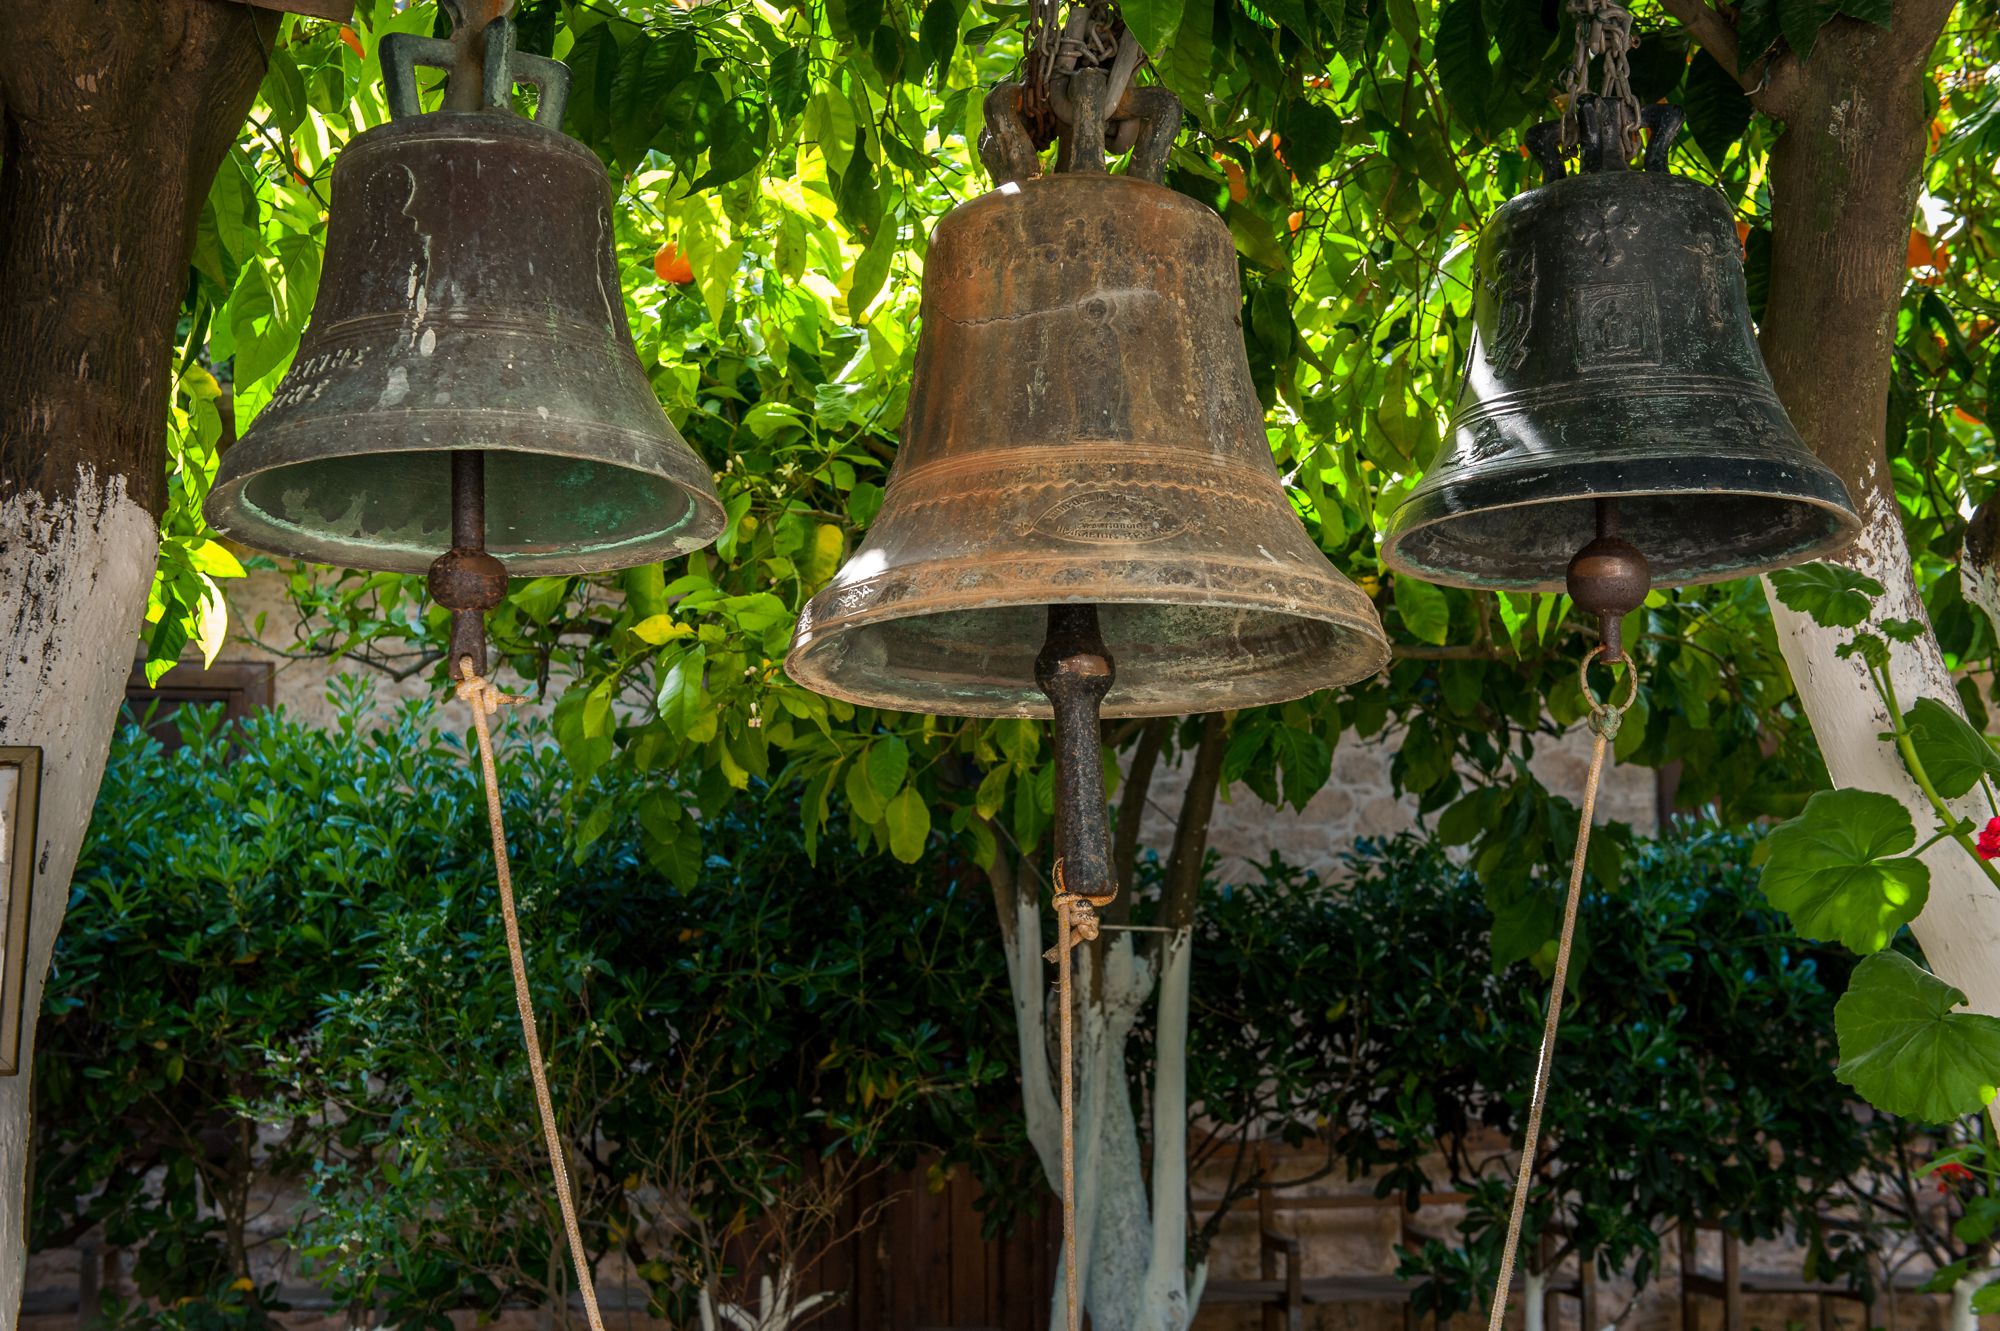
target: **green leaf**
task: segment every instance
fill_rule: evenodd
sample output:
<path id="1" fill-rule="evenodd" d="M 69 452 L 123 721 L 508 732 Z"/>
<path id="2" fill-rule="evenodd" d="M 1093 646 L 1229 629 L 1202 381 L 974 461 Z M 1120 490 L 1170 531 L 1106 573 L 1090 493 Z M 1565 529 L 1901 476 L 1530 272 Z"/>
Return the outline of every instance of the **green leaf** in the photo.
<path id="1" fill-rule="evenodd" d="M 902 788 L 910 763 L 908 746 L 899 736 L 883 735 L 875 739 L 868 748 L 864 757 L 865 770 L 869 781 L 877 793 L 886 800 Z"/>
<path id="2" fill-rule="evenodd" d="M 1769 574 L 1770 581 L 1781 603 L 1793 610 L 1806 614 L 1823 627 L 1854 627 L 1867 618 L 1873 599 L 1884 594 L 1884 587 L 1874 579 L 1839 565 L 1817 562 Z"/>
<path id="3" fill-rule="evenodd" d="M 1006 765 L 997 765 L 988 771 L 979 785 L 975 798 L 975 806 L 981 818 L 990 819 L 996 817 L 1004 804 L 1010 771 Z"/>
<path id="4" fill-rule="evenodd" d="M 1435 41 L 1435 56 L 1438 74 L 1446 100 L 1466 124 L 1483 135 L 1489 132 L 1490 96 L 1497 86 L 1489 59 L 1490 38 L 1483 18 L 1481 0 L 1448 0 L 1438 17 Z"/>
<path id="5" fill-rule="evenodd" d="M 849 765 L 843 784 L 843 788 L 854 815 L 865 823 L 873 823 L 881 818 L 886 806 L 886 797 L 877 791 L 866 772 L 865 760 Z"/>
<path id="6" fill-rule="evenodd" d="M 1956 798 L 1972 790 L 1983 777 L 2000 777 L 2000 759 L 1986 739 L 1951 707 L 1934 699 L 1920 698 L 1904 717 L 1916 754 L 1933 786 L 1946 799 Z"/>
<path id="7" fill-rule="evenodd" d="M 1225 209 L 1226 220 L 1239 252 L 1253 262 L 1270 269 L 1281 272 L 1289 270 L 1290 261 L 1269 219 L 1259 212 L 1232 200 Z"/>
<path id="8" fill-rule="evenodd" d="M 1436 586 L 1405 575 L 1398 575 L 1394 583 L 1395 603 L 1406 629 L 1419 640 L 1435 645 L 1444 645 L 1449 631 L 1449 606 L 1444 592 Z"/>
<path id="9" fill-rule="evenodd" d="M 1128 27 L 1149 55 L 1157 56 L 1162 52 L 1180 24 L 1183 10 L 1183 0 L 1124 0 L 1119 9 Z"/>
<path id="10" fill-rule="evenodd" d="M 1689 67 L 1681 102 L 1686 112 L 1688 127 L 1697 145 L 1712 164 L 1719 165 L 1740 139 L 1750 123 L 1752 109 L 1749 97 L 1733 76 L 1715 59 L 1702 55 Z"/>
<path id="11" fill-rule="evenodd" d="M 1984 1285 L 1974 1292 L 1971 1301 L 1971 1309 L 1975 1314 L 1984 1315 L 2000 1314 L 2000 1281 L 1995 1281 Z"/>
<path id="12" fill-rule="evenodd" d="M 1923 1123 L 1940 1123 L 1982 1110 L 1994 1097 L 2000 1078 L 2000 1018 L 1953 1010 L 1967 1002 L 1964 994 L 1898 953 L 1884 951 L 1861 961 L 1834 1011 L 1840 1061 L 1836 1076 L 1878 1108 Z"/>
<path id="13" fill-rule="evenodd" d="M 889 829 L 889 843 L 892 854 L 903 863 L 915 863 L 922 856 L 930 828 L 930 812 L 913 787 L 905 787 L 899 795 L 889 803 L 885 813 Z"/>
<path id="14" fill-rule="evenodd" d="M 1309 184 L 1317 179 L 1341 148 L 1343 131 L 1338 114 L 1330 108 L 1311 101 L 1300 99 L 1288 102 L 1277 124 L 1285 162 L 1300 182 Z"/>
<path id="15" fill-rule="evenodd" d="M 1918 914 L 1928 898 L 1929 870 L 1918 858 L 1902 854 L 1915 844 L 1916 834 L 1909 812 L 1890 796 L 1864 790 L 1838 790 L 1815 793 L 1800 814 L 1772 831 L 1760 886 L 1773 905 L 1786 912 L 1801 935 L 1816 939 L 1836 939 L 1854 951 L 1868 953 L 1885 947 L 1900 927 Z"/>
<path id="16" fill-rule="evenodd" d="M 663 645 L 674 638 L 689 636 L 694 632 L 688 625 L 676 623 L 670 614 L 651 614 L 632 626 L 631 632 L 642 641 L 655 646 Z"/>

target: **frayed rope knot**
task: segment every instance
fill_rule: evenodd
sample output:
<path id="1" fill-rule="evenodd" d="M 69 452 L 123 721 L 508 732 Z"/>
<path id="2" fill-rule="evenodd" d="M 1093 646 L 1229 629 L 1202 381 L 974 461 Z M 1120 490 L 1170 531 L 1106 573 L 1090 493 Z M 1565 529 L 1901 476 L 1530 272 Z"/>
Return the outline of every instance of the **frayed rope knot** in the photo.
<path id="1" fill-rule="evenodd" d="M 1062 860 L 1057 860 L 1053 870 L 1055 888 L 1052 903 L 1060 923 L 1067 923 L 1069 927 L 1069 944 L 1072 948 L 1077 944 L 1096 940 L 1100 933 L 1100 922 L 1097 911 L 1115 899 L 1115 890 L 1099 896 L 1069 890 L 1064 881 Z M 1045 961 L 1055 962 L 1062 946 L 1060 942 L 1043 953 Z"/>
<path id="2" fill-rule="evenodd" d="M 472 657 L 461 657 L 459 676 L 455 689 L 456 698 L 467 703 L 475 712 L 485 716 L 495 715 L 502 706 L 524 703 L 530 700 L 524 696 L 510 695 L 501 690 L 489 680 L 475 672 Z"/>

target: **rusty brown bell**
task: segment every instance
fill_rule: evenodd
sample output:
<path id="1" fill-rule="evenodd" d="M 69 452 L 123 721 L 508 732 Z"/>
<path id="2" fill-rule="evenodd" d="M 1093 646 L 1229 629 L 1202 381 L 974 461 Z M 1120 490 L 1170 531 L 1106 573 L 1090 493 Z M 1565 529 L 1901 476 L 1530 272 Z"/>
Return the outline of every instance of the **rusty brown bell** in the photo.
<path id="1" fill-rule="evenodd" d="M 1034 672 L 1051 605 L 1095 605 L 1117 676 L 1101 708 L 1106 716 L 1174 715 L 1274 703 L 1368 676 L 1387 664 L 1388 646 L 1370 599 L 1331 566 L 1295 515 L 1276 470 L 1245 353 L 1234 241 L 1212 208 L 1158 183 L 1181 109 L 1162 89 L 1133 90 L 1146 115 L 1128 174 L 1105 174 L 1102 139 L 1069 146 L 1067 169 L 1041 176 L 1005 86 L 989 102 L 985 157 L 999 186 L 938 223 L 925 262 L 920 335 L 902 440 L 881 509 L 862 546 L 803 612 L 785 668 L 807 688 L 862 704 L 941 715 L 1050 716 Z"/>

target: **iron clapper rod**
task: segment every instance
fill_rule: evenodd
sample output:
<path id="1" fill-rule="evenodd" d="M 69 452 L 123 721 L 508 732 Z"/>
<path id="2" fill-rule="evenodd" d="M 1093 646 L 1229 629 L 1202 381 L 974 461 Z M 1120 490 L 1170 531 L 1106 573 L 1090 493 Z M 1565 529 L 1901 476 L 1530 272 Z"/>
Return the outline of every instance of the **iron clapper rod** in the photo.
<path id="1" fill-rule="evenodd" d="M 463 660 L 471 659 L 471 673 L 484 677 L 486 670 L 486 639 L 484 615 L 504 599 L 508 580 L 503 565 L 485 549 L 486 507 L 484 452 L 479 450 L 454 450 L 451 463 L 451 549 L 432 564 L 427 577 L 431 598 L 451 612 L 448 675 L 460 680 Z"/>
<path id="2" fill-rule="evenodd" d="M 1050 700 L 1053 711 L 1052 733 L 1055 764 L 1055 844 L 1069 892 L 1093 897 L 1112 892 L 1108 820 L 1105 806 L 1100 721 L 1100 705 L 1115 680 L 1114 663 L 1101 637 L 1096 605 L 1053 605 L 1048 608 L 1048 635 L 1035 663 L 1036 684 Z"/>
<path id="3" fill-rule="evenodd" d="M 1095 605 L 1054 605 L 1049 607 L 1047 636 L 1035 664 L 1036 683 L 1052 703 L 1055 776 L 1056 907 L 1058 939 L 1053 959 L 1057 962 L 1060 1018 L 1062 1139 L 1062 1192 L 1067 1328 L 1075 1331 L 1079 1325 L 1079 1249 L 1075 1214 L 1076 1168 L 1075 1164 L 1072 945 L 1097 937 L 1096 908 L 1108 903 L 1115 888 L 1111 873 L 1100 732 L 1101 703 L 1114 682 L 1114 663 L 1102 639 Z"/>

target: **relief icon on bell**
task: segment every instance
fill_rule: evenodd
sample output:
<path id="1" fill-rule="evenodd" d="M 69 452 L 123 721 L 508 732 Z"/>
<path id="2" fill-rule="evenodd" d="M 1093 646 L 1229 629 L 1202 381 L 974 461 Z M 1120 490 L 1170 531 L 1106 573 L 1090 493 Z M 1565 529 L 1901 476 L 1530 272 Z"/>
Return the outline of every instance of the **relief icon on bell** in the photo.
<path id="1" fill-rule="evenodd" d="M 1859 525 L 1845 486 L 1799 439 L 1776 396 L 1757 349 L 1731 206 L 1714 187 L 1665 173 L 1667 151 L 1681 120 L 1678 108 L 1656 104 L 1641 117 L 1650 132 L 1644 170 L 1629 170 L 1609 140 L 1585 149 L 1585 171 L 1569 175 L 1548 125 L 1529 138 L 1550 179 L 1498 208 L 1477 241 L 1473 343 L 1439 460 L 1397 508 L 1386 532 L 1383 558 L 1393 568 L 1442 585 L 1560 591 L 1571 558 L 1598 530 L 1597 500 L 1616 501 L 1624 538 L 1644 552 L 1659 587 L 1756 574 L 1828 553 L 1852 538 Z"/>
<path id="2" fill-rule="evenodd" d="M 1070 152 L 1065 169 L 1042 175 L 1016 120 L 1010 84 L 989 96 L 987 158 L 997 186 L 939 221 L 926 256 L 919 342 L 902 439 L 880 512 L 858 551 L 804 610 L 785 669 L 798 683 L 864 705 L 935 714 L 1049 717 L 1035 669 L 1051 605 L 1095 605 L 1117 676 L 1101 706 L 1104 716 L 1176 715 L 1280 702 L 1371 675 L 1388 663 L 1388 645 L 1371 601 L 1330 564 L 1296 516 L 1276 469 L 1243 343 L 1235 242 L 1212 208 L 1159 183 L 1181 108 L 1162 88 L 1133 88 L 1148 113 L 1127 173 L 1106 173 L 1103 143 Z"/>

